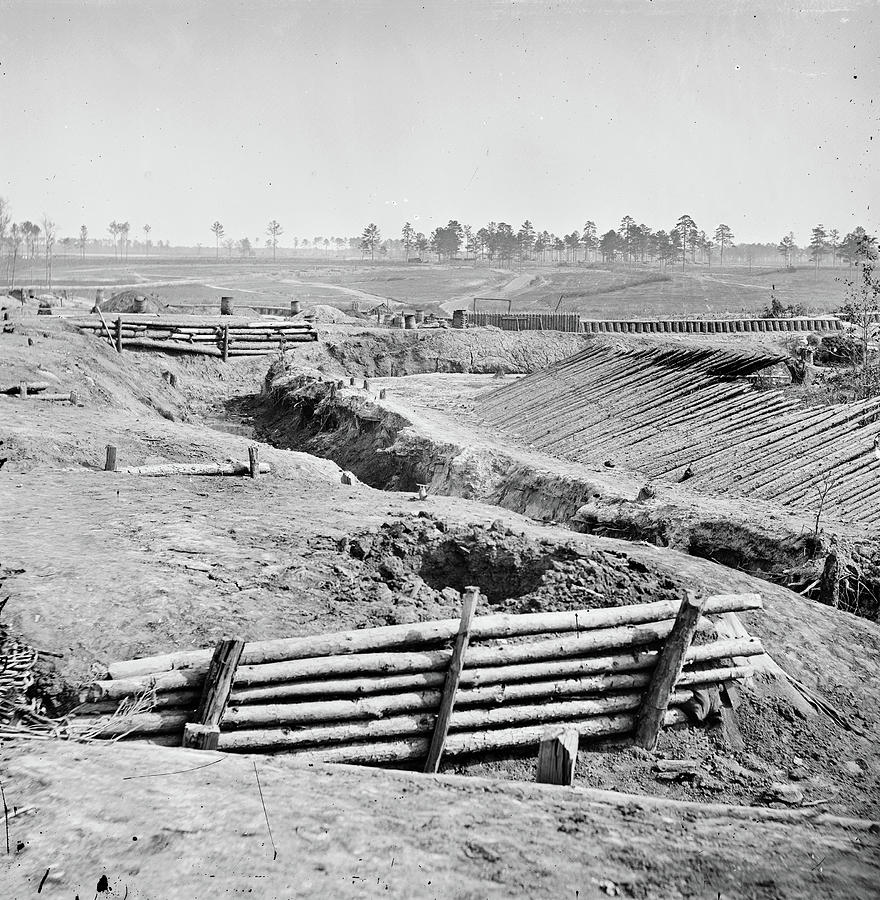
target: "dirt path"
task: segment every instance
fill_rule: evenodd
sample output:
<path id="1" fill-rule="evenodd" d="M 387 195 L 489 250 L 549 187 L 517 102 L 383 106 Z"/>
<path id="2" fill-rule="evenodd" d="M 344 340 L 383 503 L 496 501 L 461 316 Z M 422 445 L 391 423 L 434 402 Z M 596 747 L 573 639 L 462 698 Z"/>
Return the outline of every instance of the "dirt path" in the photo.
<path id="1" fill-rule="evenodd" d="M 34 806 L 34 810 L 9 822 L 12 852 L 2 860 L 9 897 L 92 897 L 103 876 L 111 898 L 182 900 L 246 894 L 262 898 L 320 897 L 481 898 L 531 897 L 748 898 L 815 897 L 872 898 L 880 877 L 880 836 L 847 827 L 761 823 L 691 806 L 653 806 L 595 793 L 473 779 L 440 778 L 342 767 L 299 767 L 280 758 L 226 757 L 217 754 L 159 748 L 46 745 L 6 749 L 3 754 L 5 793 L 10 808 Z"/>

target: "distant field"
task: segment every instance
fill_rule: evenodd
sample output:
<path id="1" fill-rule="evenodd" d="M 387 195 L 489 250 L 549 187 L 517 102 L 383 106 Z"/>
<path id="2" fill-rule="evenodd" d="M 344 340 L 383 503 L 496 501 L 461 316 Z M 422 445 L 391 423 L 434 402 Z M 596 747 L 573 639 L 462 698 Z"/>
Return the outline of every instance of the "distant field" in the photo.
<path id="1" fill-rule="evenodd" d="M 619 267 L 605 269 L 581 267 L 545 267 L 508 271 L 462 263 L 447 266 L 344 260 L 220 261 L 208 258 L 136 258 L 124 263 L 109 258 L 55 259 L 53 286 L 92 300 L 95 288 L 102 287 L 108 295 L 125 287 L 157 294 L 165 303 L 218 303 L 220 294 L 231 294 L 239 305 L 287 305 L 291 299 L 299 299 L 304 307 L 318 303 L 347 308 L 357 299 L 364 308 L 384 299 L 409 308 L 450 311 L 457 307 L 472 307 L 474 297 L 498 299 L 477 301 L 478 310 L 506 310 L 529 311 L 557 308 L 589 318 L 626 318 L 697 315 L 714 316 L 729 313 L 755 314 L 770 304 L 771 285 L 782 304 L 802 305 L 810 312 L 831 312 L 843 302 L 846 269 L 800 267 L 795 270 L 732 268 L 670 268 L 662 275 L 657 268 Z M 38 287 L 44 283 L 44 270 L 38 265 L 18 269 L 17 283 Z"/>
<path id="2" fill-rule="evenodd" d="M 840 279 L 847 276 L 846 270 L 825 268 L 816 271 L 805 266 L 794 271 L 733 269 L 714 270 L 667 270 L 668 280 L 657 280 L 657 269 L 607 270 L 543 270 L 534 276 L 530 285 L 511 294 L 513 311 L 523 311 L 559 307 L 559 311 L 576 312 L 586 318 L 645 317 L 700 315 L 714 316 L 724 313 L 758 313 L 770 304 L 771 287 L 775 285 L 776 296 L 783 305 L 801 305 L 814 312 L 830 312 L 843 302 L 844 287 Z M 483 304 L 483 308 L 490 309 L 492 304 Z"/>

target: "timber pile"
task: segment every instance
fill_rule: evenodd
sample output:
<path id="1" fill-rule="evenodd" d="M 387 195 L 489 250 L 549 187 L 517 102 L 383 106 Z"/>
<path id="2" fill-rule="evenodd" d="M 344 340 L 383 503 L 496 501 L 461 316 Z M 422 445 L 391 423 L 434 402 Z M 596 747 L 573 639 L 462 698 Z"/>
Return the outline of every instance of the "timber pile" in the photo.
<path id="1" fill-rule="evenodd" d="M 244 644 L 235 654 L 237 668 L 229 678 L 228 658 L 235 642 L 225 642 L 215 651 L 186 651 L 110 664 L 104 677 L 87 688 L 72 724 L 73 734 L 107 738 L 131 737 L 180 746 L 187 724 L 190 736 L 204 737 L 219 725 L 219 750 L 289 752 L 311 761 L 385 763 L 426 758 L 439 714 L 448 733 L 439 750 L 454 755 L 538 744 L 547 723 L 566 725 L 586 737 L 634 734 L 638 713 L 658 662 L 681 611 L 670 600 L 637 605 L 526 615 L 497 614 Z M 759 671 L 763 650 L 760 641 L 748 635 L 719 639 L 711 617 L 762 608 L 760 595 L 716 595 L 699 604 L 703 616 L 694 629 L 706 642 L 679 646 L 683 667 L 666 683 L 659 725 L 681 723 L 695 691 L 712 691 Z M 218 714 L 218 687 L 205 674 L 225 668 L 228 706 Z M 151 711 L 126 714 L 127 710 L 146 697 L 150 698 Z"/>
<path id="2" fill-rule="evenodd" d="M 253 322 L 225 317 L 202 317 L 196 316 L 176 317 L 131 314 L 113 317 L 109 323 L 100 316 L 71 320 L 72 324 L 84 331 L 109 338 L 120 352 L 124 348 L 186 353 L 224 358 L 238 356 L 257 356 L 271 354 L 290 344 L 317 341 L 317 332 L 312 324 L 304 321 Z"/>
<path id="3" fill-rule="evenodd" d="M 788 360 L 787 353 L 722 349 L 717 347 L 597 340 L 581 352 L 560 363 L 495 390 L 479 400 L 477 410 L 489 425 L 544 452 L 569 460 L 601 466 L 607 460 L 653 479 L 686 480 L 694 488 L 778 502 L 798 513 L 815 509 L 818 495 L 826 496 L 825 508 L 842 521 L 857 524 L 880 523 L 880 489 L 874 443 L 880 435 L 880 398 L 828 406 L 812 406 L 781 390 L 755 390 L 750 380 L 771 366 Z"/>

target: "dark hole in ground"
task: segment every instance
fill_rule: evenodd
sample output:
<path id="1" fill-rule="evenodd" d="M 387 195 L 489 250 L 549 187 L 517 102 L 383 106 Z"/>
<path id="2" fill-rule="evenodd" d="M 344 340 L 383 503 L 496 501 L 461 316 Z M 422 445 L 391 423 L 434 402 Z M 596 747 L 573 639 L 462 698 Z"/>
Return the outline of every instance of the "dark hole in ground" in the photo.
<path id="1" fill-rule="evenodd" d="M 682 598 L 683 587 L 676 580 L 622 554 L 528 538 L 505 527 L 500 521 L 489 526 L 451 527 L 425 512 L 351 535 L 340 548 L 348 552 L 351 562 L 340 574 L 348 580 L 339 584 L 336 599 L 341 602 L 372 602 L 377 615 L 392 625 L 453 616 L 460 612 L 460 592 L 468 585 L 478 586 L 487 599 L 488 611 L 520 613 L 612 606 Z"/>

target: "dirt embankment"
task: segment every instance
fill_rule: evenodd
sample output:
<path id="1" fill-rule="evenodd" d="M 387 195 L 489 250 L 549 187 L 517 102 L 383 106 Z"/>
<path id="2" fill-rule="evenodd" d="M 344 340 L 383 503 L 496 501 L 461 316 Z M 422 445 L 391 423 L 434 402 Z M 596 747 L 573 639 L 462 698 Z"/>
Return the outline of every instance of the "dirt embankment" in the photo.
<path id="1" fill-rule="evenodd" d="M 540 521 L 564 523 L 582 532 L 652 543 L 722 563 L 806 593 L 827 603 L 876 621 L 880 607 L 880 546 L 870 536 L 815 530 L 812 523 L 766 502 L 706 496 L 691 491 L 688 484 L 655 484 L 643 494 L 644 478 L 618 470 L 592 473 L 589 468 L 498 443 L 490 433 L 463 427 L 455 414 L 426 421 L 422 410 L 400 401 L 393 386 L 386 401 L 379 398 L 377 384 L 363 389 L 362 373 L 396 371 L 401 375 L 425 362 L 426 356 L 398 358 L 399 366 L 390 364 L 384 343 L 378 347 L 369 335 L 360 337 L 353 348 L 346 342 L 320 350 L 322 362 L 297 355 L 295 371 L 277 365 L 269 372 L 256 412 L 260 437 L 276 446 L 298 449 L 331 459 L 370 485 L 385 490 L 415 491 L 423 483 L 431 492 L 479 500 L 522 513 Z M 349 385 L 349 371 L 357 371 L 356 385 Z M 520 360 L 507 359 L 504 368 L 514 368 Z M 333 387 L 335 377 L 344 374 L 341 387 Z"/>

